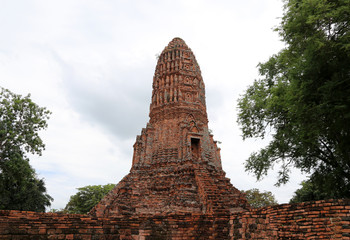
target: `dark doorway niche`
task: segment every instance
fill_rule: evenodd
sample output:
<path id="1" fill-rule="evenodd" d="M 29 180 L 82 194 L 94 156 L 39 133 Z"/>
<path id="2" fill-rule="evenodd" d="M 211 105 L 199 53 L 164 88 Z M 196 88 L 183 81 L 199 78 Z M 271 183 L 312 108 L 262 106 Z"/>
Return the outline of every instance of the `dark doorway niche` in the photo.
<path id="1" fill-rule="evenodd" d="M 194 160 L 198 160 L 200 156 L 200 139 L 198 138 L 191 138 L 191 147 L 192 159 Z"/>

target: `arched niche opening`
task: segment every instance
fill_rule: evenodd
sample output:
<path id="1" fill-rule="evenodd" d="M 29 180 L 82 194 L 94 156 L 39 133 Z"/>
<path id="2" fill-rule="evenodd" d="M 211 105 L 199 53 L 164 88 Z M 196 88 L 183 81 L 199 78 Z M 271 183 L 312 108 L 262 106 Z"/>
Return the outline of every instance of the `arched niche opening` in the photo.
<path id="1" fill-rule="evenodd" d="M 191 137 L 191 151 L 192 159 L 194 160 L 198 160 L 200 157 L 200 139 L 198 138 Z"/>

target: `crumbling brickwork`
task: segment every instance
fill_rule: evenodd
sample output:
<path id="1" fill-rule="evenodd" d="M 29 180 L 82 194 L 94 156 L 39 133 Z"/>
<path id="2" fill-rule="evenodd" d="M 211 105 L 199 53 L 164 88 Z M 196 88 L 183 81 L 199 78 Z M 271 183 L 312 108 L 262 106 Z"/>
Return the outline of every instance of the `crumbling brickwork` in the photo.
<path id="1" fill-rule="evenodd" d="M 192 239 L 204 240 L 213 239 L 229 239 L 229 216 L 219 216 L 215 217 L 210 215 L 195 214 L 167 215 L 141 216 L 106 218 L 95 218 L 86 215 L 72 214 L 42 213 L 14 211 L 3 211 L 0 211 L 0 239 L 84 239 L 89 240 L 93 239 L 134 240 L 149 240 Z"/>
<path id="2" fill-rule="evenodd" d="M 297 204 L 286 204 L 269 207 L 248 210 L 235 215 L 231 215 L 230 226 L 231 228 L 230 233 L 231 239 L 319 239 L 350 239 L 350 199 L 335 200 L 308 202 Z"/>
<path id="3" fill-rule="evenodd" d="M 16 211 L 0 211 L 0 239 L 90 239 L 151 240 L 181 240 L 200 239 L 204 240 L 213 239 L 219 240 L 250 239 L 264 239 L 268 240 L 287 239 L 335 239 L 350 240 L 350 200 L 328 200 L 289 205 L 285 204 L 224 215 L 218 214 L 176 214 L 145 216 L 128 216 L 109 218 L 96 218 L 86 215 L 24 212 Z"/>
<path id="4" fill-rule="evenodd" d="M 91 216 L 108 217 L 125 215 L 146 214 L 191 213 L 216 214 L 240 211 L 247 208 L 248 204 L 243 194 L 232 185 L 222 169 L 219 149 L 208 129 L 208 122 L 205 98 L 205 88 L 199 66 L 193 53 L 183 40 L 179 38 L 174 38 L 163 51 L 159 57 L 153 80 L 153 89 L 149 115 L 150 119 L 146 128 L 142 129 L 141 135 L 137 136 L 134 151 L 131 171 L 91 212 Z"/>

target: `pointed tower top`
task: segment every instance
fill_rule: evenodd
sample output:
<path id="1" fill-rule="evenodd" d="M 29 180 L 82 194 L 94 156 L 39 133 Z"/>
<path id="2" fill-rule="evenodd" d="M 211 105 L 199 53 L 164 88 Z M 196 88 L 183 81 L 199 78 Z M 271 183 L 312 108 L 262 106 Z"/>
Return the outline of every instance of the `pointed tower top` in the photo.
<path id="1" fill-rule="evenodd" d="M 164 112 L 171 108 L 174 113 L 174 108 L 181 109 L 182 112 L 189 114 L 197 111 L 200 116 L 198 118 L 204 123 L 208 122 L 207 118 L 205 98 L 205 88 L 200 69 L 193 52 L 181 38 L 176 37 L 167 45 L 159 56 L 153 80 L 153 88 L 152 99 L 150 109 L 150 123 L 152 124 L 160 119 L 158 118 L 164 116 Z"/>
<path id="2" fill-rule="evenodd" d="M 182 49 L 187 48 L 188 50 L 188 47 L 183 39 L 179 38 L 180 37 L 176 37 L 171 41 L 170 41 L 168 45 L 163 51 L 163 52 L 171 49 L 178 48 L 180 49 L 181 47 Z"/>

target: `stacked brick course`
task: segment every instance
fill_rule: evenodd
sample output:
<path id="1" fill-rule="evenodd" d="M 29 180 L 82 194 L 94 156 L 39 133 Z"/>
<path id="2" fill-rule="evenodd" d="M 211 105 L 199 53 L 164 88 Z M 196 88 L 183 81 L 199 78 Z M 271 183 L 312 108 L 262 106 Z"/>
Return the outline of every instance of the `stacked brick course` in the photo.
<path id="1" fill-rule="evenodd" d="M 263 208 L 253 209 L 249 211 L 245 211 L 235 215 L 231 215 L 230 224 L 230 236 L 234 239 L 350 239 L 350 199 L 344 200 L 335 200 L 308 202 L 297 204 L 286 204 Z"/>
<path id="2" fill-rule="evenodd" d="M 228 239 L 229 233 L 229 216 L 218 217 L 214 218 L 213 216 L 198 214 L 193 214 L 171 215 L 165 216 L 157 215 L 150 217 L 141 216 L 127 217 L 117 217 L 108 219 L 104 218 L 93 218 L 86 215 L 72 214 L 36 213 L 32 212 L 4 211 L 0 211 L 0 239 L 18 239 L 22 240 L 27 239 L 87 239 L 140 240 L 197 239 L 209 240 L 207 239 Z"/>
<path id="3" fill-rule="evenodd" d="M 201 239 L 205 240 L 212 239 L 226 240 L 241 239 L 266 239 L 270 240 L 285 239 L 339 239 L 350 240 L 350 200 L 330 200 L 324 201 L 310 202 L 290 205 L 286 204 L 223 215 L 217 214 L 174 214 L 164 215 L 119 217 L 109 218 L 95 218 L 88 215 L 43 213 L 12 211 L 0 211 L 0 239 L 100 239 L 143 240 L 166 240 L 171 239 L 180 240 Z"/>
<path id="4" fill-rule="evenodd" d="M 142 129 L 141 135 L 136 138 L 131 172 L 90 212 L 91 216 L 104 217 L 144 214 L 192 213 L 215 214 L 226 214 L 230 212 L 240 211 L 248 208 L 248 204 L 243 194 L 232 185 L 222 169 L 219 149 L 208 129 L 208 123 L 205 99 L 205 88 L 199 66 L 193 53 L 183 40 L 179 38 L 174 38 L 163 51 L 159 57 L 153 80 L 153 89 L 149 115 L 150 119 L 146 128 Z"/>

